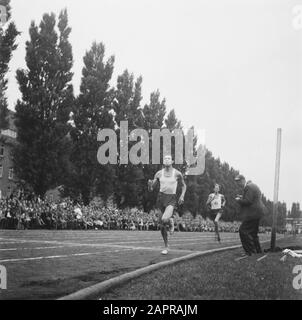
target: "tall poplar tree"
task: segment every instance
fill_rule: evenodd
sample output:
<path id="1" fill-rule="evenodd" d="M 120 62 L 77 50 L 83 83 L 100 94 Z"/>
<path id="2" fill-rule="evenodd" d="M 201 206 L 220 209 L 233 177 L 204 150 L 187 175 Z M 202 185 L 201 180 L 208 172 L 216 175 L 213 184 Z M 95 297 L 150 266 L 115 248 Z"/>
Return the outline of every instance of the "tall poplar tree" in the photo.
<path id="1" fill-rule="evenodd" d="M 73 102 L 73 88 L 71 82 L 73 74 L 71 70 L 73 64 L 72 49 L 69 39 L 71 29 L 68 25 L 67 11 L 65 9 L 60 13 L 57 24 L 55 14 L 44 14 L 39 26 L 32 22 L 29 30 L 30 40 L 26 42 L 26 69 L 18 69 L 17 74 L 17 79 L 22 96 L 21 100 L 18 100 L 16 107 L 16 126 L 18 131 L 17 142 L 14 152 L 14 163 L 18 177 L 26 182 L 39 195 L 43 197 L 46 191 L 61 184 L 66 171 L 66 152 L 68 144 L 68 136 L 69 128 L 68 124 L 69 116 Z"/>
<path id="2" fill-rule="evenodd" d="M 115 120 L 117 127 L 116 133 L 117 131 L 118 142 L 120 139 L 120 121 L 127 121 L 128 127 L 128 136 L 133 129 L 143 128 L 143 119 L 142 110 L 140 104 L 142 99 L 141 90 L 142 78 L 140 77 L 134 82 L 134 76 L 126 70 L 117 78 L 117 87 L 115 93 L 114 108 L 115 116 Z M 118 182 L 115 189 L 118 201 L 121 206 L 139 206 L 142 204 L 143 190 L 142 186 L 143 176 L 143 164 L 132 164 L 129 158 L 128 160 L 128 164 L 123 164 L 119 163 L 117 167 L 117 174 Z M 137 142 L 128 141 L 128 155 L 131 149 L 131 147 Z"/>
<path id="3" fill-rule="evenodd" d="M 80 94 L 73 109 L 73 113 L 74 127 L 71 133 L 73 144 L 71 156 L 72 169 L 69 183 L 67 185 L 69 191 L 75 195 L 80 195 L 84 203 L 88 203 L 94 196 L 99 195 L 106 199 L 114 191 L 115 168 L 112 164 L 102 165 L 97 162 L 97 153 L 99 144 L 97 140 L 98 130 L 105 129 L 114 129 L 112 109 L 113 90 L 110 87 L 109 83 L 111 79 L 114 67 L 114 57 L 112 56 L 105 62 L 105 46 L 101 43 L 93 43 L 91 49 L 84 55 L 84 66 L 82 72 L 82 79 L 80 89 Z"/>

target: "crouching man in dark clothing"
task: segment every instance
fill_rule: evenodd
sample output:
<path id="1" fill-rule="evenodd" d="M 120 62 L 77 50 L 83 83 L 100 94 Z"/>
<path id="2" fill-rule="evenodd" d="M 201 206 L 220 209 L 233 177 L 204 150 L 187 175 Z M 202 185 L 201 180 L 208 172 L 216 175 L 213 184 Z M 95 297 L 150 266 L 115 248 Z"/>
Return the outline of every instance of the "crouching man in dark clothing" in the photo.
<path id="1" fill-rule="evenodd" d="M 242 196 L 237 196 L 236 199 L 241 208 L 240 213 L 243 220 L 239 230 L 240 239 L 244 250 L 247 255 L 251 255 L 254 253 L 260 253 L 262 252 L 258 236 L 259 226 L 260 221 L 263 216 L 265 212 L 265 208 L 261 198 L 262 198 L 261 192 L 258 186 L 250 181 L 246 182 L 245 178 L 241 175 L 239 175 L 234 179 L 244 188 Z"/>

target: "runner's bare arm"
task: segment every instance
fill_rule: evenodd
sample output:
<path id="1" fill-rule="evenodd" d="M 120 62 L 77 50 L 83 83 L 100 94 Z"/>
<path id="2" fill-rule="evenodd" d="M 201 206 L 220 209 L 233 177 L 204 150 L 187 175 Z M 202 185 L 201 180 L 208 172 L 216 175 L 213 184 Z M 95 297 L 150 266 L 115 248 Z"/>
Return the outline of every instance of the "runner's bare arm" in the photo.
<path id="1" fill-rule="evenodd" d="M 158 182 L 160 174 L 160 171 L 158 171 L 155 175 L 153 180 L 150 180 L 149 178 L 148 183 L 148 189 L 149 191 L 153 191 L 154 188 Z"/>
<path id="2" fill-rule="evenodd" d="M 224 196 L 222 194 L 222 207 L 224 207 L 226 203 L 226 200 Z"/>
<path id="3" fill-rule="evenodd" d="M 210 204 L 211 203 L 213 199 L 212 195 L 211 193 L 208 197 L 206 204 L 206 206 Z"/>
<path id="4" fill-rule="evenodd" d="M 178 201 L 179 204 L 183 204 L 184 200 L 184 198 L 186 191 L 187 188 L 185 183 L 183 175 L 179 172 L 178 173 L 178 181 L 181 183 L 182 187 L 182 191 Z"/>

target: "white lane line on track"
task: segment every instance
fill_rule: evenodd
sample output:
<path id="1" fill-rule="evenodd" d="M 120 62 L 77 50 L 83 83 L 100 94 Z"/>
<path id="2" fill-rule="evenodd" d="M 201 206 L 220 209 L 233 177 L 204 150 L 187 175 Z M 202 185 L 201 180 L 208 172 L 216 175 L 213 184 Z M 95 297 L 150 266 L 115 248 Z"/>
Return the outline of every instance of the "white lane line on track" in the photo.
<path id="1" fill-rule="evenodd" d="M 202 237 L 182 238 L 176 236 L 178 235 L 173 235 L 169 240 L 169 241 L 174 242 L 180 242 L 204 240 L 209 240 L 214 239 L 214 235 L 209 235 Z M 154 239 L 154 238 L 150 240 L 149 239 L 145 240 L 141 240 L 137 239 L 133 241 L 125 241 L 107 242 L 106 244 L 110 245 L 129 244 L 138 243 L 142 243 L 157 242 L 162 241 L 160 237 L 158 239 Z M 221 238 L 226 242 L 230 240 L 230 241 L 239 240 L 239 235 L 235 236 L 225 237 Z M 89 242 L 91 241 L 96 242 L 96 239 L 91 239 L 87 240 L 83 240 Z M 263 239 L 259 239 L 262 240 L 266 240 L 265 238 Z"/>
<path id="2" fill-rule="evenodd" d="M 163 242 L 159 236 L 157 239 L 147 240 L 143 240 L 137 239 L 134 241 L 124 241 L 106 242 L 102 244 L 111 245 L 127 244 L 140 243 L 159 242 Z M 170 241 L 175 242 L 182 242 L 204 240 L 212 239 L 215 237 L 213 236 L 204 237 L 186 238 L 175 238 L 175 236 L 172 237 L 174 238 L 170 238 Z M 49 241 L 41 240 L 37 240 L 35 239 L 29 240 L 19 239 L 21 240 L 14 239 L 14 242 L 8 242 L 5 244 L 22 243 L 38 242 L 43 243 L 47 242 Z M 223 239 L 227 240 L 238 240 L 238 237 L 229 237 Z M 92 241 L 95 243 L 98 239 L 89 239 L 89 241 Z M 86 240 L 80 238 L 81 242 L 85 241 Z M 65 243 L 65 240 L 60 242 Z M 56 241 L 57 243 L 57 240 L 53 240 L 51 241 Z M 86 243 L 90 245 L 90 242 Z M 0 245 L 2 244 L 0 240 Z"/>
<path id="3" fill-rule="evenodd" d="M 62 246 L 64 245 L 60 246 L 56 246 L 40 247 L 29 247 L 23 248 L 25 247 L 13 248 L 1 248 L 0 251 L 15 251 L 20 250 L 18 251 L 25 250 L 38 250 L 49 249 L 66 248 L 66 246 Z"/>
<path id="4" fill-rule="evenodd" d="M 41 234 L 35 235 L 31 233 L 23 234 L 17 233 L 21 237 L 25 239 L 34 237 L 35 239 L 39 238 L 43 239 L 46 238 L 50 238 L 50 236 L 62 236 L 69 239 L 76 238 L 90 238 L 110 239 L 119 237 L 123 236 L 123 238 L 131 238 L 135 239 L 143 234 L 144 234 L 144 238 L 152 239 L 154 235 L 160 234 L 160 231 L 141 231 L 135 234 L 131 234 L 127 231 L 113 232 L 109 235 L 102 234 L 102 232 L 98 233 L 99 234 L 87 232 L 83 234 L 75 234 L 77 233 L 65 235 L 59 231 L 53 234 L 48 234 L 45 236 Z M 175 234 L 185 237 L 191 236 L 194 237 L 198 235 L 201 237 L 206 237 L 215 233 L 213 232 L 181 232 L 175 231 Z M 239 233 L 231 233 L 221 232 L 220 234 L 226 237 L 228 236 L 239 235 Z M 5 237 L 0 237 L 0 239 L 4 239 L 4 240 L 16 235 L 16 233 L 12 235 L 5 235 Z M 258 235 L 261 236 L 262 234 Z"/>
<path id="5" fill-rule="evenodd" d="M 123 249 L 123 248 L 127 249 L 136 250 L 148 250 L 155 251 L 162 250 L 162 246 L 156 247 L 142 247 L 132 246 L 118 245 L 110 244 L 104 243 L 106 244 L 102 244 L 94 243 L 96 244 L 78 243 L 73 242 L 75 243 L 60 241 L 62 242 L 56 241 L 47 241 L 33 240 L 27 241 L 21 240 L 21 241 L 29 243 L 39 243 L 65 245 L 65 246 L 78 247 L 82 246 L 85 247 L 101 247 L 105 248 L 107 247 Z M 177 252 L 181 253 L 190 252 L 192 253 L 192 250 L 171 249 L 170 251 L 173 252 Z M 138 244 L 141 241 L 137 241 Z"/>
<path id="6" fill-rule="evenodd" d="M 209 245 L 220 245 L 222 248 L 224 244 L 229 244 L 233 243 L 234 245 L 239 244 L 241 243 L 239 238 L 233 238 L 235 239 L 225 240 L 223 238 L 220 244 L 216 241 L 207 242 L 206 244 Z M 189 242 L 184 244 L 185 246 L 189 245 L 198 244 L 204 244 L 201 242 Z M 266 239 L 260 239 L 261 244 L 263 242 L 269 241 Z M 173 245 L 173 241 L 171 240 L 170 240 L 169 244 Z"/>
<path id="7" fill-rule="evenodd" d="M 86 239 L 94 239 L 107 240 L 121 238 L 130 240 L 140 238 L 143 233 L 146 240 L 151 239 L 161 233 L 158 231 L 149 232 L 145 231 L 140 231 L 140 233 L 129 235 L 126 231 L 122 231 L 115 234 L 114 235 L 113 231 L 111 235 L 94 234 L 89 234 L 89 232 L 82 234 L 75 234 L 65 235 L 58 232 L 52 235 L 48 234 L 44 236 L 40 234 L 36 236 L 33 234 L 17 234 L 19 236 L 25 240 L 28 239 L 37 239 L 43 240 L 57 237 L 65 239 L 79 239 L 77 238 Z M 175 231 L 175 235 L 181 238 L 195 237 L 197 236 L 202 238 L 204 237 L 208 237 L 215 234 L 212 232 L 179 232 Z M 219 233 L 225 238 L 229 237 L 233 237 L 235 235 L 239 236 L 239 233 Z M 4 237 L 0 237 L 0 240 L 6 240 L 16 236 L 16 233 L 12 235 L 5 235 Z M 259 238 L 265 238 L 269 236 L 263 234 L 259 234 Z"/>
<path id="8" fill-rule="evenodd" d="M 114 241 L 114 240 L 120 240 L 120 237 L 112 238 L 94 238 L 92 239 L 91 237 L 87 238 L 82 238 L 81 236 L 80 241 L 83 242 L 92 242 L 113 240 L 113 241 L 114 242 L 106 242 L 109 244 L 122 244 L 126 243 L 126 242 Z M 177 241 L 190 241 L 211 239 L 215 236 L 207 234 L 206 234 L 202 236 L 194 237 L 181 237 L 180 238 L 178 234 L 176 234 L 172 237 L 177 237 Z M 30 238 L 24 239 L 14 239 L 10 241 L 12 242 L 1 242 L 1 239 L 6 240 L 9 238 L 0 238 L 0 245 L 3 244 L 23 243 L 35 241 L 40 242 L 46 241 L 42 239 L 34 239 Z M 129 240 L 134 240 L 132 241 L 126 241 L 128 242 L 127 243 L 146 242 L 155 242 L 157 241 L 162 238 L 160 238 L 159 236 L 157 240 L 153 238 L 144 238 L 144 240 L 140 240 L 137 238 L 129 238 Z M 239 238 L 238 234 L 234 234 L 226 236 L 226 233 L 223 237 L 224 240 L 230 240 L 237 239 Z M 68 238 L 68 240 L 71 241 L 79 239 L 79 237 L 73 238 Z M 64 239 L 58 239 L 52 241 L 60 241 L 62 242 L 66 240 Z M 266 240 L 266 237 L 260 237 L 261 240 Z"/>
<path id="9" fill-rule="evenodd" d="M 267 254 L 257 259 L 258 262 L 262 260 L 267 257 Z"/>
<path id="10" fill-rule="evenodd" d="M 161 245 L 162 241 L 159 237 L 158 239 L 150 241 L 149 240 L 145 241 L 144 240 L 130 241 L 118 242 L 96 243 L 69 243 L 61 242 L 61 243 L 66 245 L 66 247 L 69 246 L 86 246 L 84 245 L 91 246 L 105 246 L 103 247 L 109 246 L 107 247 L 114 246 L 123 246 L 131 244 L 150 243 L 152 243 Z M 186 245 L 197 244 L 202 244 L 206 241 L 203 240 L 210 240 L 214 238 L 212 237 L 208 237 L 210 238 L 202 238 L 180 239 L 170 239 L 170 244 L 176 244 L 178 243 Z M 227 240 L 222 241 L 226 243 L 238 241 L 238 238 L 230 238 Z M 23 240 L 18 243 L 27 243 L 35 241 L 35 242 L 44 243 L 44 242 L 36 240 L 29 240 L 23 241 L 25 240 Z M 200 241 L 198 242 L 191 242 L 193 241 Z M 57 243 L 57 241 L 54 242 Z M 215 243 L 214 240 L 213 243 Z"/>
<path id="11" fill-rule="evenodd" d="M 91 244 L 89 243 L 78 243 L 74 242 L 56 241 L 55 240 L 51 241 L 31 240 L 25 240 L 19 239 L 19 241 L 30 243 L 58 244 L 59 245 L 72 246 L 103 247 L 107 247 L 123 249 L 124 247 L 125 249 L 140 250 L 156 251 L 162 249 L 162 246 L 158 247 L 141 247 L 125 245 L 111 244 L 106 243 L 102 244 L 96 243 Z M 192 250 L 180 249 L 170 249 L 171 252 L 181 253 L 188 252 L 192 252 Z M 6 240 L 10 240 L 14 241 L 18 239 L 8 239 Z M 139 239 L 136 243 L 140 243 Z M 157 241 L 161 242 L 160 240 Z"/>
<path id="12" fill-rule="evenodd" d="M 5 240 L 15 241 L 13 242 L 7 242 L 7 244 L 20 243 L 48 243 L 69 244 L 74 245 L 78 244 L 82 245 L 84 243 L 70 242 L 72 243 L 62 240 L 48 240 L 26 239 L 20 239 L 12 238 L 8 239 L 8 238 Z M 137 239 L 136 241 L 112 242 L 108 242 L 100 244 L 98 243 L 90 244 L 92 243 L 85 243 L 88 245 L 92 245 L 96 244 L 101 245 L 116 245 L 130 243 L 154 242 L 162 242 L 161 238 L 159 236 L 157 239 L 149 240 L 143 240 Z M 170 238 L 171 242 L 175 241 L 179 242 L 188 241 L 205 240 L 214 238 L 214 236 L 201 237 L 189 238 L 179 238 L 174 235 L 174 236 Z M 231 240 L 237 240 L 240 238 L 236 236 L 232 236 L 234 237 L 223 238 L 222 241 Z M 96 239 L 92 239 L 90 240 L 96 242 Z M 261 241 L 266 240 L 265 237 L 264 239 L 260 239 Z M 1 240 L 0 243 L 1 245 Z"/>
<path id="13" fill-rule="evenodd" d="M 145 242 L 150 242 L 157 241 L 157 239 L 161 239 L 161 236 L 157 236 L 159 237 L 147 239 L 149 238 L 144 238 L 140 240 L 140 238 L 127 239 L 121 238 L 123 237 L 118 238 L 106 239 L 102 239 L 82 238 L 68 239 L 68 241 L 76 241 L 78 240 L 82 242 L 86 242 L 89 243 L 94 242 L 98 242 L 103 243 L 101 242 L 112 243 L 125 243 Z M 201 240 L 205 239 L 204 240 L 213 238 L 215 237 L 186 238 L 176 238 L 180 241 L 181 241 Z M 66 241 L 67 238 L 63 239 L 56 239 L 56 241 Z M 234 239 L 230 237 L 226 239 Z M 31 239 L 36 241 L 38 240 L 36 239 Z M 43 241 L 45 240 L 40 240 Z M 1 241 L 0 244 L 1 246 Z"/>
<path id="14" fill-rule="evenodd" d="M 216 241 L 208 242 L 205 244 L 210 245 L 216 246 L 215 245 L 223 247 L 224 244 L 232 244 L 236 245 L 241 243 L 240 242 L 239 239 L 234 239 L 232 240 L 222 240 L 220 244 Z M 184 244 L 185 246 L 199 244 L 201 245 L 205 243 L 200 242 L 189 242 Z M 268 240 L 262 239 L 264 240 L 260 240 L 260 242 L 266 241 Z M 172 245 L 173 245 L 173 241 L 168 242 Z"/>
<path id="15" fill-rule="evenodd" d="M 49 259 L 68 258 L 72 257 L 81 256 L 95 255 L 99 254 L 108 253 L 123 252 L 133 250 L 131 249 L 126 249 L 128 250 L 122 249 L 124 250 L 116 250 L 106 251 L 102 251 L 87 253 L 81 253 L 65 255 L 47 256 L 36 257 L 24 258 L 8 259 L 0 260 L 1 263 L 8 262 L 28 261 L 37 260 Z"/>
<path id="16" fill-rule="evenodd" d="M 232 239 L 234 240 L 222 241 L 220 244 L 216 241 L 206 242 L 202 243 L 204 242 L 188 242 L 183 245 L 187 246 L 190 245 L 199 244 L 201 245 L 207 243 L 205 244 L 212 245 L 219 245 L 224 246 L 222 245 L 232 243 L 236 244 L 240 244 L 240 240 L 239 242 L 238 239 Z M 170 241 L 169 244 L 173 245 L 174 242 L 172 241 Z"/>
<path id="17" fill-rule="evenodd" d="M 0 251 L 14 251 L 33 250 L 40 250 L 51 249 L 64 248 L 77 247 L 77 245 L 67 245 L 69 246 L 61 245 L 63 246 L 34 247 L 29 247 L 23 248 L 25 247 L 14 248 L 10 248 L 0 249 Z M 170 251 L 173 252 L 195 252 L 195 250 L 178 249 L 174 249 L 170 247 Z M 189 242 L 191 243 L 186 243 L 186 245 L 201 245 L 204 243 L 200 242 Z M 147 250 L 150 248 L 147 247 L 130 247 L 134 249 L 134 248 L 142 250 L 144 249 Z M 159 247 L 152 247 L 151 249 L 154 250 L 161 250 L 161 249 L 160 245 Z M 232 241 L 224 241 L 224 243 L 232 243 L 237 244 L 236 242 L 231 240 Z M 212 244 L 213 245 L 217 245 L 219 244 L 214 242 L 212 243 L 207 243 L 208 245 Z M 161 242 L 163 241 L 158 241 L 159 244 L 163 243 Z M 85 246 L 85 244 L 81 244 L 80 246 Z M 172 240 L 171 245 L 172 246 L 173 245 L 173 241 Z M 91 246 L 90 244 L 87 246 Z M 128 249 L 131 250 L 133 249 Z"/>
<path id="18" fill-rule="evenodd" d="M 99 241 L 116 240 L 120 240 L 121 237 L 101 238 L 103 237 L 80 237 L 81 241 Z M 193 237 L 180 237 L 175 233 L 174 237 L 175 235 L 179 239 L 190 240 L 201 239 L 205 239 L 214 237 L 214 235 L 210 235 L 208 234 L 203 236 Z M 38 240 L 44 241 L 46 240 L 35 238 L 21 238 L 23 239 L 18 241 L 28 241 L 33 240 L 37 241 Z M 1 242 L 1 239 L 5 240 L 7 239 L 1 238 L 0 239 L 0 244 L 2 244 L 17 243 L 18 239 L 15 239 L 14 243 L 13 241 L 7 242 Z M 123 237 L 124 240 L 134 241 L 138 241 L 138 237 L 132 237 L 128 239 L 127 237 Z M 153 241 L 155 237 L 150 238 L 148 237 L 149 238 L 144 237 L 144 241 Z M 234 235 L 230 236 L 224 236 L 224 239 L 230 239 L 234 238 Z M 72 241 L 73 240 L 79 239 L 79 237 L 69 237 L 68 239 Z M 56 240 L 60 241 L 60 238 Z"/>
<path id="19" fill-rule="evenodd" d="M 15 241 L 13 242 L 0 242 L 0 245 L 5 244 L 16 244 L 21 242 L 19 241 Z"/>
<path id="20" fill-rule="evenodd" d="M 235 261 L 239 261 L 245 259 L 249 257 L 250 256 L 246 255 L 235 259 Z"/>
<path id="21" fill-rule="evenodd" d="M 158 239 L 148 240 L 143 240 L 129 241 L 125 241 L 109 242 L 105 244 L 112 245 L 126 244 L 143 243 L 161 242 L 163 242 L 162 241 L 159 237 Z M 172 242 L 186 242 L 200 240 L 200 241 L 205 240 L 209 240 L 215 238 L 213 237 L 208 237 L 206 238 L 194 238 L 180 239 L 174 238 L 173 241 L 170 237 L 169 241 Z M 228 238 L 231 239 L 239 239 L 237 238 Z M 91 241 L 93 241 L 92 239 Z"/>

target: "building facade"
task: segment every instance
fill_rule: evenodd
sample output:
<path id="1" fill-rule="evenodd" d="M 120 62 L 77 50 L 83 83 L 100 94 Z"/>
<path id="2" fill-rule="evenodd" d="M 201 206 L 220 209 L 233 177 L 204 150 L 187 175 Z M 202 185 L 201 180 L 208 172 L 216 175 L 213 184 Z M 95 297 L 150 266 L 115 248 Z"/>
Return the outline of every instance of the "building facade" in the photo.
<path id="1" fill-rule="evenodd" d="M 9 127 L 5 130 L 1 130 L 0 135 L 0 199 L 8 197 L 13 193 L 16 187 L 17 179 L 14 171 L 12 157 L 12 148 L 15 142 L 16 144 L 17 133 L 16 128 L 14 124 L 14 113 L 11 111 L 9 111 Z"/>

